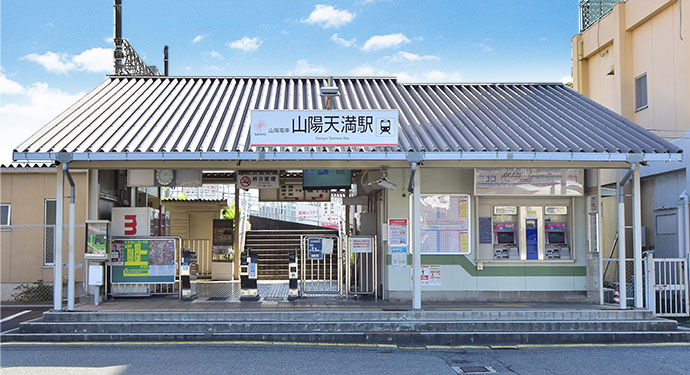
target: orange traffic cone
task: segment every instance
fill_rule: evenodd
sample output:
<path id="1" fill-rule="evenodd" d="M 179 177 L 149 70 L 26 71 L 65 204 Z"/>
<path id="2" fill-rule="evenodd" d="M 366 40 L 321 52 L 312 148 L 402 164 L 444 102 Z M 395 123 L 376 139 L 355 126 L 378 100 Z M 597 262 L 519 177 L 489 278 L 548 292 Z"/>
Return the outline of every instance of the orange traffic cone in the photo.
<path id="1" fill-rule="evenodd" d="M 615 289 L 613 301 L 613 305 L 614 304 L 620 305 L 620 299 L 619 286 L 617 285 L 616 284 Z"/>

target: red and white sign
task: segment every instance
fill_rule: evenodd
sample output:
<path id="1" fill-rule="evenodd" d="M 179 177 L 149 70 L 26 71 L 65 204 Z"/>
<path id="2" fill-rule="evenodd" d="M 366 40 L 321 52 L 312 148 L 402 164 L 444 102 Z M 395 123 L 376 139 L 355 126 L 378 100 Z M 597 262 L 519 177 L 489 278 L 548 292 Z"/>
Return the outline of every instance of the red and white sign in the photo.
<path id="1" fill-rule="evenodd" d="M 408 218 L 392 218 L 388 220 L 388 246 L 402 246 L 408 244 Z"/>
<path id="2" fill-rule="evenodd" d="M 373 253 L 373 237 L 350 237 L 350 251 L 353 253 Z"/>
<path id="3" fill-rule="evenodd" d="M 251 110 L 251 145 L 257 147 L 286 146 L 398 146 L 398 110 Z"/>
<path id="4" fill-rule="evenodd" d="M 113 236 L 146 236 L 159 235 L 155 232 L 158 226 L 158 210 L 148 207 L 118 207 L 112 209 L 111 219 L 111 232 Z"/>
<path id="5" fill-rule="evenodd" d="M 260 189 L 271 188 L 279 188 L 279 177 L 277 173 L 249 173 L 241 174 L 241 173 L 237 175 L 237 181 L 239 186 L 243 189 L 252 189 L 256 188 Z"/>

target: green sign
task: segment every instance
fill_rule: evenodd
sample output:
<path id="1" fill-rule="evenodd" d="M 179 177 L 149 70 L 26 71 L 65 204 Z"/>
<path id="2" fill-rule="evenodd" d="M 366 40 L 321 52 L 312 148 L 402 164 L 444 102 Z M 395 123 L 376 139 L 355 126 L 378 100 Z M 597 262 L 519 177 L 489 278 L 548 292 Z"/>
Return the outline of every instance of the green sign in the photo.
<path id="1" fill-rule="evenodd" d="M 175 276 L 175 260 L 176 244 L 174 239 L 166 238 L 127 239 L 122 237 L 111 240 L 111 263 L 112 283 L 173 283 Z"/>

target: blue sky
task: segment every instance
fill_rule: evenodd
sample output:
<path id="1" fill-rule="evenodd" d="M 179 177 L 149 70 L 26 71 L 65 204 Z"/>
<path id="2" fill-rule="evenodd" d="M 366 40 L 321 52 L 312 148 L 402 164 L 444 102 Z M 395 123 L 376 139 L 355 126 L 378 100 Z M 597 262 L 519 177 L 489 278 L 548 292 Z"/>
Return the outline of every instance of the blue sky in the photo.
<path id="1" fill-rule="evenodd" d="M 170 45 L 170 75 L 393 75 L 404 81 L 516 82 L 559 81 L 571 76 L 571 38 L 578 30 L 577 0 L 477 0 L 433 1 L 371 0 L 339 1 L 123 1 L 123 34 L 147 63 L 162 68 L 162 50 L 164 44 Z M 4 136 L 0 142 L 0 162 L 7 163 L 13 148 L 81 96 L 99 84 L 112 69 L 113 6 L 111 1 L 34 1 L 6 0 L 0 4 L 0 66 L 0 115 Z"/>

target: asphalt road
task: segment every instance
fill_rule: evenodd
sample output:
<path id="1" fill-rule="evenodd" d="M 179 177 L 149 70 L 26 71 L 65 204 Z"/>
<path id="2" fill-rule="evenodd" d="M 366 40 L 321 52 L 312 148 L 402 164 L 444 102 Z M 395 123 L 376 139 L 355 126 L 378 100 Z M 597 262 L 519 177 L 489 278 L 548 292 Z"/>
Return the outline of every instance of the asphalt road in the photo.
<path id="1" fill-rule="evenodd" d="M 185 374 L 327 374 L 457 374 L 453 367 L 488 366 L 498 374 L 686 374 L 690 369 L 690 345 L 662 346 L 596 346 L 574 347 L 536 347 L 513 349 L 416 349 L 269 345 L 181 344 L 96 344 L 78 345 L 31 345 L 3 344 L 0 348 L 0 366 L 2 374 Z"/>
<path id="2" fill-rule="evenodd" d="M 49 307 L 25 307 L 3 306 L 0 309 L 0 332 L 4 332 L 18 327 L 21 322 L 37 318 L 41 316 L 44 311 L 48 311 Z"/>

